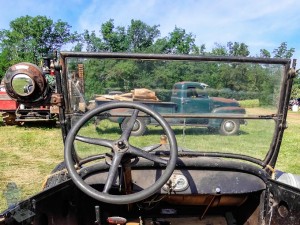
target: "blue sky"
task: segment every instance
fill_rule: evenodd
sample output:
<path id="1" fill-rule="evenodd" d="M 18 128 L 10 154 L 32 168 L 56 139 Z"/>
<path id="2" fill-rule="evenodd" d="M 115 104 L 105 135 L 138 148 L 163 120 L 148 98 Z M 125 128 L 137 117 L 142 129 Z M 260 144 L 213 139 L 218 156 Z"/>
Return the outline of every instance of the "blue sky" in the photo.
<path id="1" fill-rule="evenodd" d="M 265 48 L 271 52 L 283 42 L 287 42 L 289 48 L 293 46 L 296 50 L 294 58 L 300 59 L 300 1 L 296 0 L 254 0 L 250 1 L 244 0 L 67 0 L 63 1 L 59 0 L 51 0 L 47 1 L 41 0 L 11 0 L 1 4 L 0 13 L 0 29 L 9 29 L 9 22 L 19 17 L 27 15 L 34 16 L 40 15 L 49 17 L 55 21 L 61 19 L 71 25 L 73 30 L 80 32 L 84 31 L 85 29 L 99 31 L 101 24 L 113 18 L 116 26 L 128 26 L 131 19 L 138 19 L 150 25 L 160 25 L 161 37 L 167 36 L 176 26 L 185 29 L 187 32 L 195 35 L 197 45 L 206 44 L 207 50 L 211 50 L 215 42 L 224 45 L 229 41 L 235 42 L 243 42 L 248 45 L 253 56 L 258 55 L 260 49 Z"/>

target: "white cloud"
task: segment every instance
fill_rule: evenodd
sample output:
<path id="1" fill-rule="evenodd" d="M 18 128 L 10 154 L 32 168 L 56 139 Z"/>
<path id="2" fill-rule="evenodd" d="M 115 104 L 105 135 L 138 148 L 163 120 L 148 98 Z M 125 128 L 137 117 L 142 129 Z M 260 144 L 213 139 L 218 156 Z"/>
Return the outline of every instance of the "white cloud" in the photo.
<path id="1" fill-rule="evenodd" d="M 300 6 L 300 2 L 296 1 L 268 1 L 220 1 L 216 0 L 212 1 L 201 1 L 189 0 L 181 1 L 177 0 L 169 1 L 141 1 L 137 0 L 133 1 L 123 1 L 119 0 L 107 3 L 106 1 L 94 0 L 90 6 L 83 12 L 80 18 L 80 22 L 83 28 L 88 28 L 96 30 L 99 29 L 101 24 L 111 18 L 115 20 L 115 25 L 125 26 L 129 24 L 131 19 L 139 19 L 151 25 L 160 24 L 160 28 L 162 35 L 166 35 L 174 29 L 175 25 L 195 34 L 199 37 L 203 37 L 206 40 L 223 41 L 221 40 L 229 41 L 233 38 L 242 38 L 247 40 L 256 36 L 261 37 L 269 32 L 278 31 L 289 28 L 287 18 L 290 13 L 297 5 Z M 300 20 L 294 19 L 295 22 Z"/>
<path id="2" fill-rule="evenodd" d="M 161 36 L 166 36 L 177 26 L 196 35 L 196 40 L 197 44 L 205 44 L 209 50 L 216 43 L 226 44 L 229 41 L 245 42 L 251 49 L 251 54 L 257 54 L 261 48 L 265 48 L 270 51 L 279 46 L 280 43 L 286 41 L 290 47 L 295 47 L 297 51 L 296 56 L 299 56 L 300 42 L 298 43 L 300 35 L 300 14 L 297 9 L 300 9 L 300 1 L 294 0 L 263 0 L 242 1 L 238 0 L 146 0 L 113 0 L 109 1 L 105 0 L 70 0 L 64 3 L 62 8 L 61 1 L 57 0 L 48 1 L 46 5 L 42 0 L 30 0 L 26 1 L 18 0 L 13 1 L 9 1 L 4 5 L 0 9 L 1 18 L 0 23 L 0 27 L 7 29 L 10 21 L 18 17 L 25 15 L 45 15 L 55 20 L 61 19 L 72 25 L 74 30 L 81 32 L 85 29 L 99 31 L 102 24 L 110 19 L 114 19 L 116 26 L 128 26 L 131 19 L 138 19 L 150 25 L 160 25 Z"/>

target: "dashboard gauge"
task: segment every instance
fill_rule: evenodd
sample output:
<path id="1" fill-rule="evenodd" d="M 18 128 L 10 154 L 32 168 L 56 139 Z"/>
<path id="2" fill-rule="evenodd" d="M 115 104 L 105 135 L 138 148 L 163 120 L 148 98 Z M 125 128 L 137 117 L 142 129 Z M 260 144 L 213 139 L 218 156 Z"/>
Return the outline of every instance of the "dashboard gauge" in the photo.
<path id="1" fill-rule="evenodd" d="M 186 190 L 189 186 L 189 184 L 187 179 L 183 174 L 177 173 L 173 173 L 175 174 L 172 174 L 168 182 L 163 186 L 163 190 L 168 191 L 173 191 L 178 192 Z"/>

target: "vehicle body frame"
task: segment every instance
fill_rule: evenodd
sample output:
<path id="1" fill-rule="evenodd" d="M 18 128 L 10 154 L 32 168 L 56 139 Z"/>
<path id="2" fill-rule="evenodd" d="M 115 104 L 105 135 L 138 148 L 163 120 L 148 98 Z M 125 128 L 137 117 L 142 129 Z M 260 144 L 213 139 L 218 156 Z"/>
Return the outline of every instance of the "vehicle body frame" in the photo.
<path id="1" fill-rule="evenodd" d="M 0 224 L 126 224 L 158 224 L 274 224 L 300 224 L 300 189 L 276 180 L 275 167 L 286 124 L 286 120 L 293 77 L 295 76 L 295 61 L 283 59 L 173 55 L 102 53 L 60 52 L 60 62 L 55 64 L 57 91 L 51 98 L 59 108 L 59 120 L 62 130 L 62 135 L 65 146 L 65 156 L 64 161 L 48 180 L 45 189 L 41 192 L 23 201 L 1 213 Z M 228 63 L 251 63 L 281 65 L 282 71 L 280 92 L 276 95 L 278 102 L 276 113 L 266 114 L 195 114 L 195 118 L 246 120 L 274 121 L 274 132 L 265 156 L 261 158 L 236 152 L 208 151 L 193 151 L 181 145 L 177 146 L 178 134 L 166 122 L 167 115 L 162 116 L 144 104 L 132 102 L 111 102 L 87 111 L 88 106 L 78 108 L 71 91 L 69 66 L 68 62 L 78 58 L 93 59 L 105 59 L 132 60 L 140 62 L 149 61 L 201 62 Z M 144 115 L 153 117 L 161 127 L 164 132 L 159 141 L 149 146 L 136 146 L 141 142 L 131 143 L 131 133 L 136 119 Z M 103 136 L 115 130 L 104 123 L 109 117 L 121 117 L 109 112 L 117 108 L 133 110 L 131 114 L 120 115 L 130 118 L 127 125 L 115 141 Z M 112 149 L 109 153 L 80 157 L 75 141 Z M 90 127 L 91 118 L 100 118 L 100 124 L 106 126 L 106 132 L 96 127 L 97 136 L 87 137 L 85 131 Z M 154 128 L 153 134 L 162 134 Z"/>

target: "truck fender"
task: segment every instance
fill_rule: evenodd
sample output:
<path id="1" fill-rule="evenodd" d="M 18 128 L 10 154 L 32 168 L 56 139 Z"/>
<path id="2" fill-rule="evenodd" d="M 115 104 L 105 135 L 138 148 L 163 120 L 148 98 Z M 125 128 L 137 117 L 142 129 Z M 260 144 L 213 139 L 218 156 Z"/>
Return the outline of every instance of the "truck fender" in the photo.
<path id="1" fill-rule="evenodd" d="M 232 106 L 233 107 L 221 107 L 215 108 L 213 111 L 212 109 L 212 113 L 229 113 L 233 114 L 231 113 L 238 114 L 245 114 L 246 112 L 244 108 Z"/>
<path id="2" fill-rule="evenodd" d="M 208 127 L 214 129 L 219 129 L 220 134 L 225 135 L 235 135 L 239 131 L 240 125 L 241 124 L 245 124 L 245 120 L 241 119 L 221 119 L 217 118 L 219 119 L 210 119 L 209 122 Z M 220 107 L 213 110 L 212 113 L 219 114 L 239 114 L 243 115 L 246 113 L 244 108 L 238 107 Z"/>

